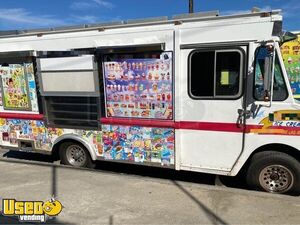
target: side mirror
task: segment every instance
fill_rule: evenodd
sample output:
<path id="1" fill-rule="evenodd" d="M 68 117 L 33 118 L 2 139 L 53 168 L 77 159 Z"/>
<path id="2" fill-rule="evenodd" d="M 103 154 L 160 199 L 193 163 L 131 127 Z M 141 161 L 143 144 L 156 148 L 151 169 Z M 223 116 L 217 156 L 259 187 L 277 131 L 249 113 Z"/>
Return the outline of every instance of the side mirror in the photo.
<path id="1" fill-rule="evenodd" d="M 296 40 L 298 38 L 297 34 L 294 34 L 290 32 L 285 31 L 287 32 L 282 32 L 280 36 L 280 45 L 284 44 L 284 43 L 289 41 Z"/>

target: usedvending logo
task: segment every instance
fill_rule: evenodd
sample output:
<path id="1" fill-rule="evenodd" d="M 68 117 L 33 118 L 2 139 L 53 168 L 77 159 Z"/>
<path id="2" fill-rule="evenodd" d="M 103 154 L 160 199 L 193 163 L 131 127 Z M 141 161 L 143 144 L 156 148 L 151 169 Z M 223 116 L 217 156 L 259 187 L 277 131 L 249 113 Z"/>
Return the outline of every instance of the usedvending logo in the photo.
<path id="1" fill-rule="evenodd" d="M 60 201 L 56 200 L 53 197 L 52 199 L 44 202 L 42 201 L 18 201 L 14 199 L 3 199 L 2 202 L 2 215 L 5 216 L 18 216 L 20 222 L 45 222 L 50 218 L 54 217 L 60 214 L 62 210 L 63 207 Z"/>

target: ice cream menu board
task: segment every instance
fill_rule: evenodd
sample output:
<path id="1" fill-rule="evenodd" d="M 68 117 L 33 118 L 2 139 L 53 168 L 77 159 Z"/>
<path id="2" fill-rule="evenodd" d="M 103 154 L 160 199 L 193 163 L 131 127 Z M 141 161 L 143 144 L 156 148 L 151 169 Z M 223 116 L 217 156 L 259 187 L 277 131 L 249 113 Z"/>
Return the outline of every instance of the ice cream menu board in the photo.
<path id="1" fill-rule="evenodd" d="M 173 115 L 173 91 L 172 82 L 173 78 L 172 73 L 172 52 L 165 52 L 160 55 L 160 58 L 132 59 L 123 59 L 104 62 L 105 89 L 106 97 L 106 101 L 107 117 L 113 117 L 145 118 L 166 119 L 172 119 Z"/>
<path id="2" fill-rule="evenodd" d="M 300 34 L 299 34 L 297 39 L 285 43 L 281 46 L 281 50 L 284 61 L 285 67 L 288 74 L 292 90 L 295 97 L 296 98 L 300 98 Z"/>
<path id="3" fill-rule="evenodd" d="M 0 72 L 2 87 L 1 86 L 3 93 L 2 99 L 4 108 L 10 109 L 25 110 L 29 110 L 30 108 L 30 101 L 28 92 L 27 79 L 26 81 L 24 66 L 21 64 L 11 64 L 8 66 L 4 66 L 0 67 Z"/>

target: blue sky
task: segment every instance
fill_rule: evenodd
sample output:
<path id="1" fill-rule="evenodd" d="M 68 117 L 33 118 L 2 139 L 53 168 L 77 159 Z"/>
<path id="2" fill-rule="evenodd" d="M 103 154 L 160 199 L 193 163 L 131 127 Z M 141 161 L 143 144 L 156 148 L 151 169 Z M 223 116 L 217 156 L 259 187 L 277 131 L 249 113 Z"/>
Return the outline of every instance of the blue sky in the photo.
<path id="1" fill-rule="evenodd" d="M 32 28 L 49 27 L 63 26 L 122 20 L 140 18 L 163 16 L 170 16 L 177 14 L 186 13 L 188 10 L 188 0 L 96 0 L 1 0 L 0 11 L 0 30 L 28 29 Z M 292 31 L 295 30 L 300 30 L 300 0 L 233 0 L 194 0 L 195 7 L 195 11 L 199 11 L 220 10 L 220 14 L 231 14 L 245 12 L 250 10 L 254 6 L 258 7 L 264 10 L 277 9 L 282 9 L 284 17 L 284 29 Z"/>

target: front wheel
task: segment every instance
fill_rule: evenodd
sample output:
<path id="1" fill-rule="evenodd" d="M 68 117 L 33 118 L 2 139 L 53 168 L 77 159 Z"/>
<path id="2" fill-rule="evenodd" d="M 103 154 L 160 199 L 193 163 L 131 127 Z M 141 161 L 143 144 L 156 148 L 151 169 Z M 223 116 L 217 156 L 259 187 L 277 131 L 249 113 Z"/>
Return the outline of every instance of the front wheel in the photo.
<path id="1" fill-rule="evenodd" d="M 91 158 L 89 153 L 86 148 L 82 145 L 78 143 L 74 142 L 65 142 L 60 145 L 60 146 L 59 150 L 61 162 L 62 164 L 69 165 L 76 167 L 84 167 L 93 168 L 95 165 Z"/>
<path id="2" fill-rule="evenodd" d="M 281 152 L 269 151 L 261 152 L 254 155 L 251 160 L 250 165 L 247 172 L 247 181 L 248 185 L 257 190 L 261 190 L 272 193 L 292 193 L 299 194 L 300 190 L 300 163 L 294 158 L 287 154 Z"/>

